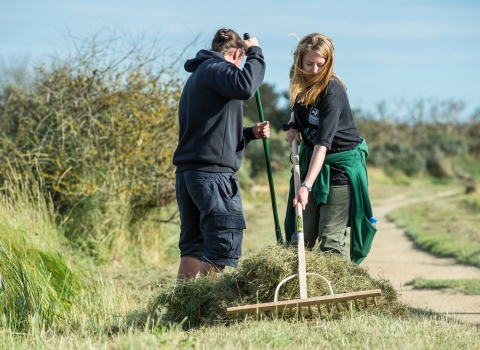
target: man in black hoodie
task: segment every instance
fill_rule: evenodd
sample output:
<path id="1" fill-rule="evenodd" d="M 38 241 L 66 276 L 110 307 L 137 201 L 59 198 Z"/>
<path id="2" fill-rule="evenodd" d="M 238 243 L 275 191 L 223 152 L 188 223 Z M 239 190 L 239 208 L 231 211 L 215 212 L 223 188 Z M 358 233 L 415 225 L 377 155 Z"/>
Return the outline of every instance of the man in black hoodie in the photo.
<path id="1" fill-rule="evenodd" d="M 268 138 L 270 133 L 268 122 L 259 123 L 249 128 L 243 128 L 243 101 L 251 98 L 264 80 L 265 64 L 261 49 L 256 38 L 244 41 L 231 29 L 220 29 L 213 38 L 211 50 L 200 50 L 194 58 L 186 61 L 185 70 L 192 73 L 186 83 L 180 100 L 179 111 L 179 143 L 173 157 L 173 163 L 177 166 L 176 175 L 176 193 L 181 219 L 181 229 L 179 245 L 181 253 L 181 259 L 178 275 L 178 281 L 194 277 L 199 273 L 205 275 L 222 271 L 225 266 L 236 267 L 241 253 L 243 230 L 246 229 L 238 180 L 235 173 L 239 170 L 246 146 L 253 139 Z M 243 69 L 239 68 L 246 52 L 247 58 Z"/>

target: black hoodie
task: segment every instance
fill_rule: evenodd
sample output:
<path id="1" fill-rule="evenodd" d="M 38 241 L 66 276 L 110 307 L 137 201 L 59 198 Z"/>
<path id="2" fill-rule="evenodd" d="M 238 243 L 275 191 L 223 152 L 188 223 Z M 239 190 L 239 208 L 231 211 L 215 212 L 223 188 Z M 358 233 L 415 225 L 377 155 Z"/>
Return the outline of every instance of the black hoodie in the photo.
<path id="1" fill-rule="evenodd" d="M 246 61 L 243 69 L 239 69 L 232 63 L 226 61 L 223 55 L 217 52 L 205 50 L 199 51 L 195 58 L 186 61 L 184 67 L 187 72 L 192 72 L 184 87 L 179 106 L 179 142 L 173 157 L 173 162 L 177 167 L 177 172 L 189 170 L 198 170 L 210 172 L 236 172 L 240 167 L 245 147 L 254 137 L 253 133 L 251 128 L 243 128 L 243 100 L 249 100 L 264 80 L 265 66 L 261 48 L 255 46 L 248 49 Z"/>

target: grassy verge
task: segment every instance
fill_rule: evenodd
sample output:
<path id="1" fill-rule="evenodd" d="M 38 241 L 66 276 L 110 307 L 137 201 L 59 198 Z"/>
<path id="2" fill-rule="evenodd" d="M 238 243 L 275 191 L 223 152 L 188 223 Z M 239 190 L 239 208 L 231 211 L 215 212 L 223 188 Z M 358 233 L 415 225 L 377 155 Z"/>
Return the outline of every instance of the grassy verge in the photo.
<path id="1" fill-rule="evenodd" d="M 414 287 L 414 289 L 438 289 L 448 291 L 452 291 L 458 293 L 462 293 L 468 295 L 480 295 L 480 279 L 458 279 L 454 280 L 440 279 L 427 279 L 418 277 L 406 283 L 406 285 L 410 285 Z"/>
<path id="2" fill-rule="evenodd" d="M 378 310 L 372 306 L 361 312 L 347 311 L 328 317 L 238 322 L 227 322 L 220 320 L 186 331 L 174 321 L 165 320 L 152 328 L 126 322 L 146 307 L 148 303 L 174 279 L 177 266 L 177 254 L 174 250 L 179 227 L 169 224 L 157 241 L 148 241 L 151 246 L 142 260 L 133 265 L 125 265 L 126 261 L 117 261 L 112 265 L 96 266 L 71 251 L 51 218 L 54 214 L 38 194 L 14 194 L 2 200 L 0 207 L 0 234 L 4 254 L 16 254 L 0 258 L 0 272 L 3 277 L 0 292 L 3 307 L 0 317 L 0 348 L 45 349 L 96 349 L 221 348 L 225 349 L 286 348 L 370 348 L 374 349 L 395 348 L 454 348 L 477 349 L 480 344 L 480 333 L 477 328 L 438 315 L 407 312 L 401 317 L 381 311 L 389 305 L 380 301 Z M 259 191 L 244 191 L 245 214 L 249 215 L 245 243 L 248 251 L 257 251 L 259 247 L 275 242 L 273 222 L 268 194 L 263 194 Z M 27 273 L 23 274 L 31 295 L 30 299 L 14 298 L 18 293 L 8 293 L 7 289 L 19 281 L 14 269 L 21 265 Z M 343 273 L 356 281 L 345 282 L 344 288 L 336 282 L 335 292 L 349 291 L 363 279 L 369 283 L 369 276 L 364 274 Z M 257 277 L 257 285 L 252 287 L 252 293 L 265 289 L 265 285 L 280 278 L 276 276 L 270 281 Z M 146 222 L 137 230 L 145 234 L 159 228 L 151 222 Z M 282 216 L 286 204 L 280 186 L 277 198 Z M 340 269 L 326 268 L 333 275 L 328 277 L 334 280 L 342 275 Z M 275 247 L 268 251 L 283 263 L 287 256 L 275 253 Z M 284 268 L 295 269 L 292 263 L 287 263 Z M 321 263 L 315 263 L 308 270 L 320 267 Z M 21 300 L 31 300 L 30 305 L 22 304 Z M 159 256 L 153 254 L 156 248 Z"/>
<path id="3" fill-rule="evenodd" d="M 31 190 L 22 189 L 6 183 L 0 198 L 0 348 L 12 348 L 3 346 L 4 336 L 35 337 L 40 334 L 70 334 L 86 332 L 98 333 L 100 329 L 107 329 L 112 323 L 116 323 L 124 305 L 122 296 L 117 295 L 112 285 L 100 277 L 100 271 L 95 270 L 72 252 L 63 236 L 54 223 L 52 206 L 47 203 L 39 193 L 39 189 L 35 187 Z M 17 338 L 6 341 L 15 343 Z"/>
<path id="4" fill-rule="evenodd" d="M 478 228 L 478 219 L 480 212 L 480 194 L 471 195 L 460 194 L 450 197 L 420 203 L 397 209 L 388 214 L 388 218 L 394 221 L 400 227 L 405 229 L 410 237 L 423 249 L 442 256 L 453 257 L 460 262 L 480 267 L 480 232 Z"/>
<path id="5" fill-rule="evenodd" d="M 228 327 L 219 325 L 186 332 L 174 326 L 158 328 L 151 330 L 131 330 L 124 333 L 111 336 L 107 334 L 84 334 L 56 335 L 40 332 L 27 337 L 19 337 L 7 332 L 0 333 L 0 347 L 5 348 L 58 349 L 171 349 L 281 349 L 285 348 L 308 349 L 316 348 L 321 349 L 357 348 L 376 349 L 478 349 L 480 342 L 480 334 L 476 327 L 459 323 L 443 317 L 416 315 L 404 320 L 382 316 L 371 316 L 355 315 L 332 321 L 319 320 L 315 321 L 294 320 L 254 321 L 241 322 Z"/>

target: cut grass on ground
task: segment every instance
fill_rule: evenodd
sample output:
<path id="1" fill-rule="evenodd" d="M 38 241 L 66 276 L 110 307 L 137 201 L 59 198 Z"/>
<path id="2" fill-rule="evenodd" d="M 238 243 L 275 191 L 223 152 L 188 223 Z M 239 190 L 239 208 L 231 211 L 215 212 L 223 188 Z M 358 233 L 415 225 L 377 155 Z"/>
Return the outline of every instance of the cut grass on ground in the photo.
<path id="1" fill-rule="evenodd" d="M 439 289 L 445 291 L 452 291 L 457 293 L 461 293 L 469 295 L 480 295 L 480 279 L 456 279 L 452 280 L 442 279 L 427 279 L 418 277 L 406 283 L 406 285 L 411 285 L 415 289 Z"/>
<path id="2" fill-rule="evenodd" d="M 143 325 L 152 322 L 183 323 L 183 328 L 187 329 L 235 322 L 236 317 L 226 314 L 227 307 L 248 305 L 272 302 L 278 283 L 298 271 L 298 260 L 296 247 L 277 246 L 264 247 L 243 260 L 237 270 L 219 275 L 215 280 L 208 278 L 190 279 L 179 285 L 172 281 L 171 285 L 164 285 L 157 295 L 149 302 L 148 311 L 143 320 L 134 315 L 137 321 Z M 377 298 L 378 307 L 373 307 L 373 302 L 369 299 L 370 307 L 361 307 L 361 314 L 390 315 L 397 318 L 408 317 L 408 309 L 398 301 L 395 289 L 385 280 L 372 278 L 367 271 L 340 256 L 332 254 L 320 254 L 314 251 L 305 251 L 307 271 L 322 275 L 329 280 L 335 293 L 339 294 L 343 293 L 378 289 L 382 289 L 382 296 Z M 323 308 L 322 312 L 305 308 L 292 308 L 290 312 L 304 318 L 319 318 L 332 320 L 341 318 L 345 313 L 350 314 L 348 308 L 338 306 L 338 311 Z M 299 297 L 298 279 L 294 279 L 284 284 L 278 295 L 279 300 L 291 300 Z M 319 296 L 328 295 L 329 291 L 324 279 L 307 279 L 307 288 L 310 296 Z"/>

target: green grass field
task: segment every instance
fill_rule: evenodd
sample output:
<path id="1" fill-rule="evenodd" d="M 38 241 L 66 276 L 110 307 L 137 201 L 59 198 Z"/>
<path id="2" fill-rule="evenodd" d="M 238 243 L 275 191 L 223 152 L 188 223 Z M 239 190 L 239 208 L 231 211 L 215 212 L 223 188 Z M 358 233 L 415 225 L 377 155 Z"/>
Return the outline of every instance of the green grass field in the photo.
<path id="1" fill-rule="evenodd" d="M 96 265 L 88 258 L 71 249 L 54 223 L 55 216 L 48 203 L 38 200 L 38 193 L 25 193 L 13 188 L 14 196 L 0 199 L 0 273 L 2 280 L 0 291 L 0 349 L 172 349 L 183 348 L 206 349 L 216 348 L 229 349 L 318 348 L 333 349 L 342 348 L 457 349 L 478 349 L 480 345 L 480 332 L 478 328 L 433 313 L 410 310 L 406 316 L 400 317 L 379 312 L 345 312 L 332 318 L 269 320 L 226 323 L 221 321 L 184 331 L 178 323 L 160 322 L 153 327 L 134 321 L 135 317 L 142 314 L 150 301 L 175 280 L 178 258 L 177 241 L 178 227 L 173 224 L 161 224 L 162 237 L 154 238 L 153 231 L 158 235 L 159 226 L 146 224 L 142 227 L 143 235 L 150 235 L 149 242 L 158 242 L 158 255 L 151 246 L 147 255 L 136 261 L 115 261 L 102 265 Z M 268 193 L 261 187 L 244 190 L 245 213 L 247 220 L 244 249 L 246 256 L 268 244 L 275 244 L 275 234 Z M 391 183 L 372 187 L 372 193 L 397 193 L 404 190 L 412 195 L 419 192 L 408 185 Z M 286 191 L 279 182 L 277 201 L 283 227 L 283 214 L 286 204 Z M 17 292 L 27 286 L 21 298 Z"/>

